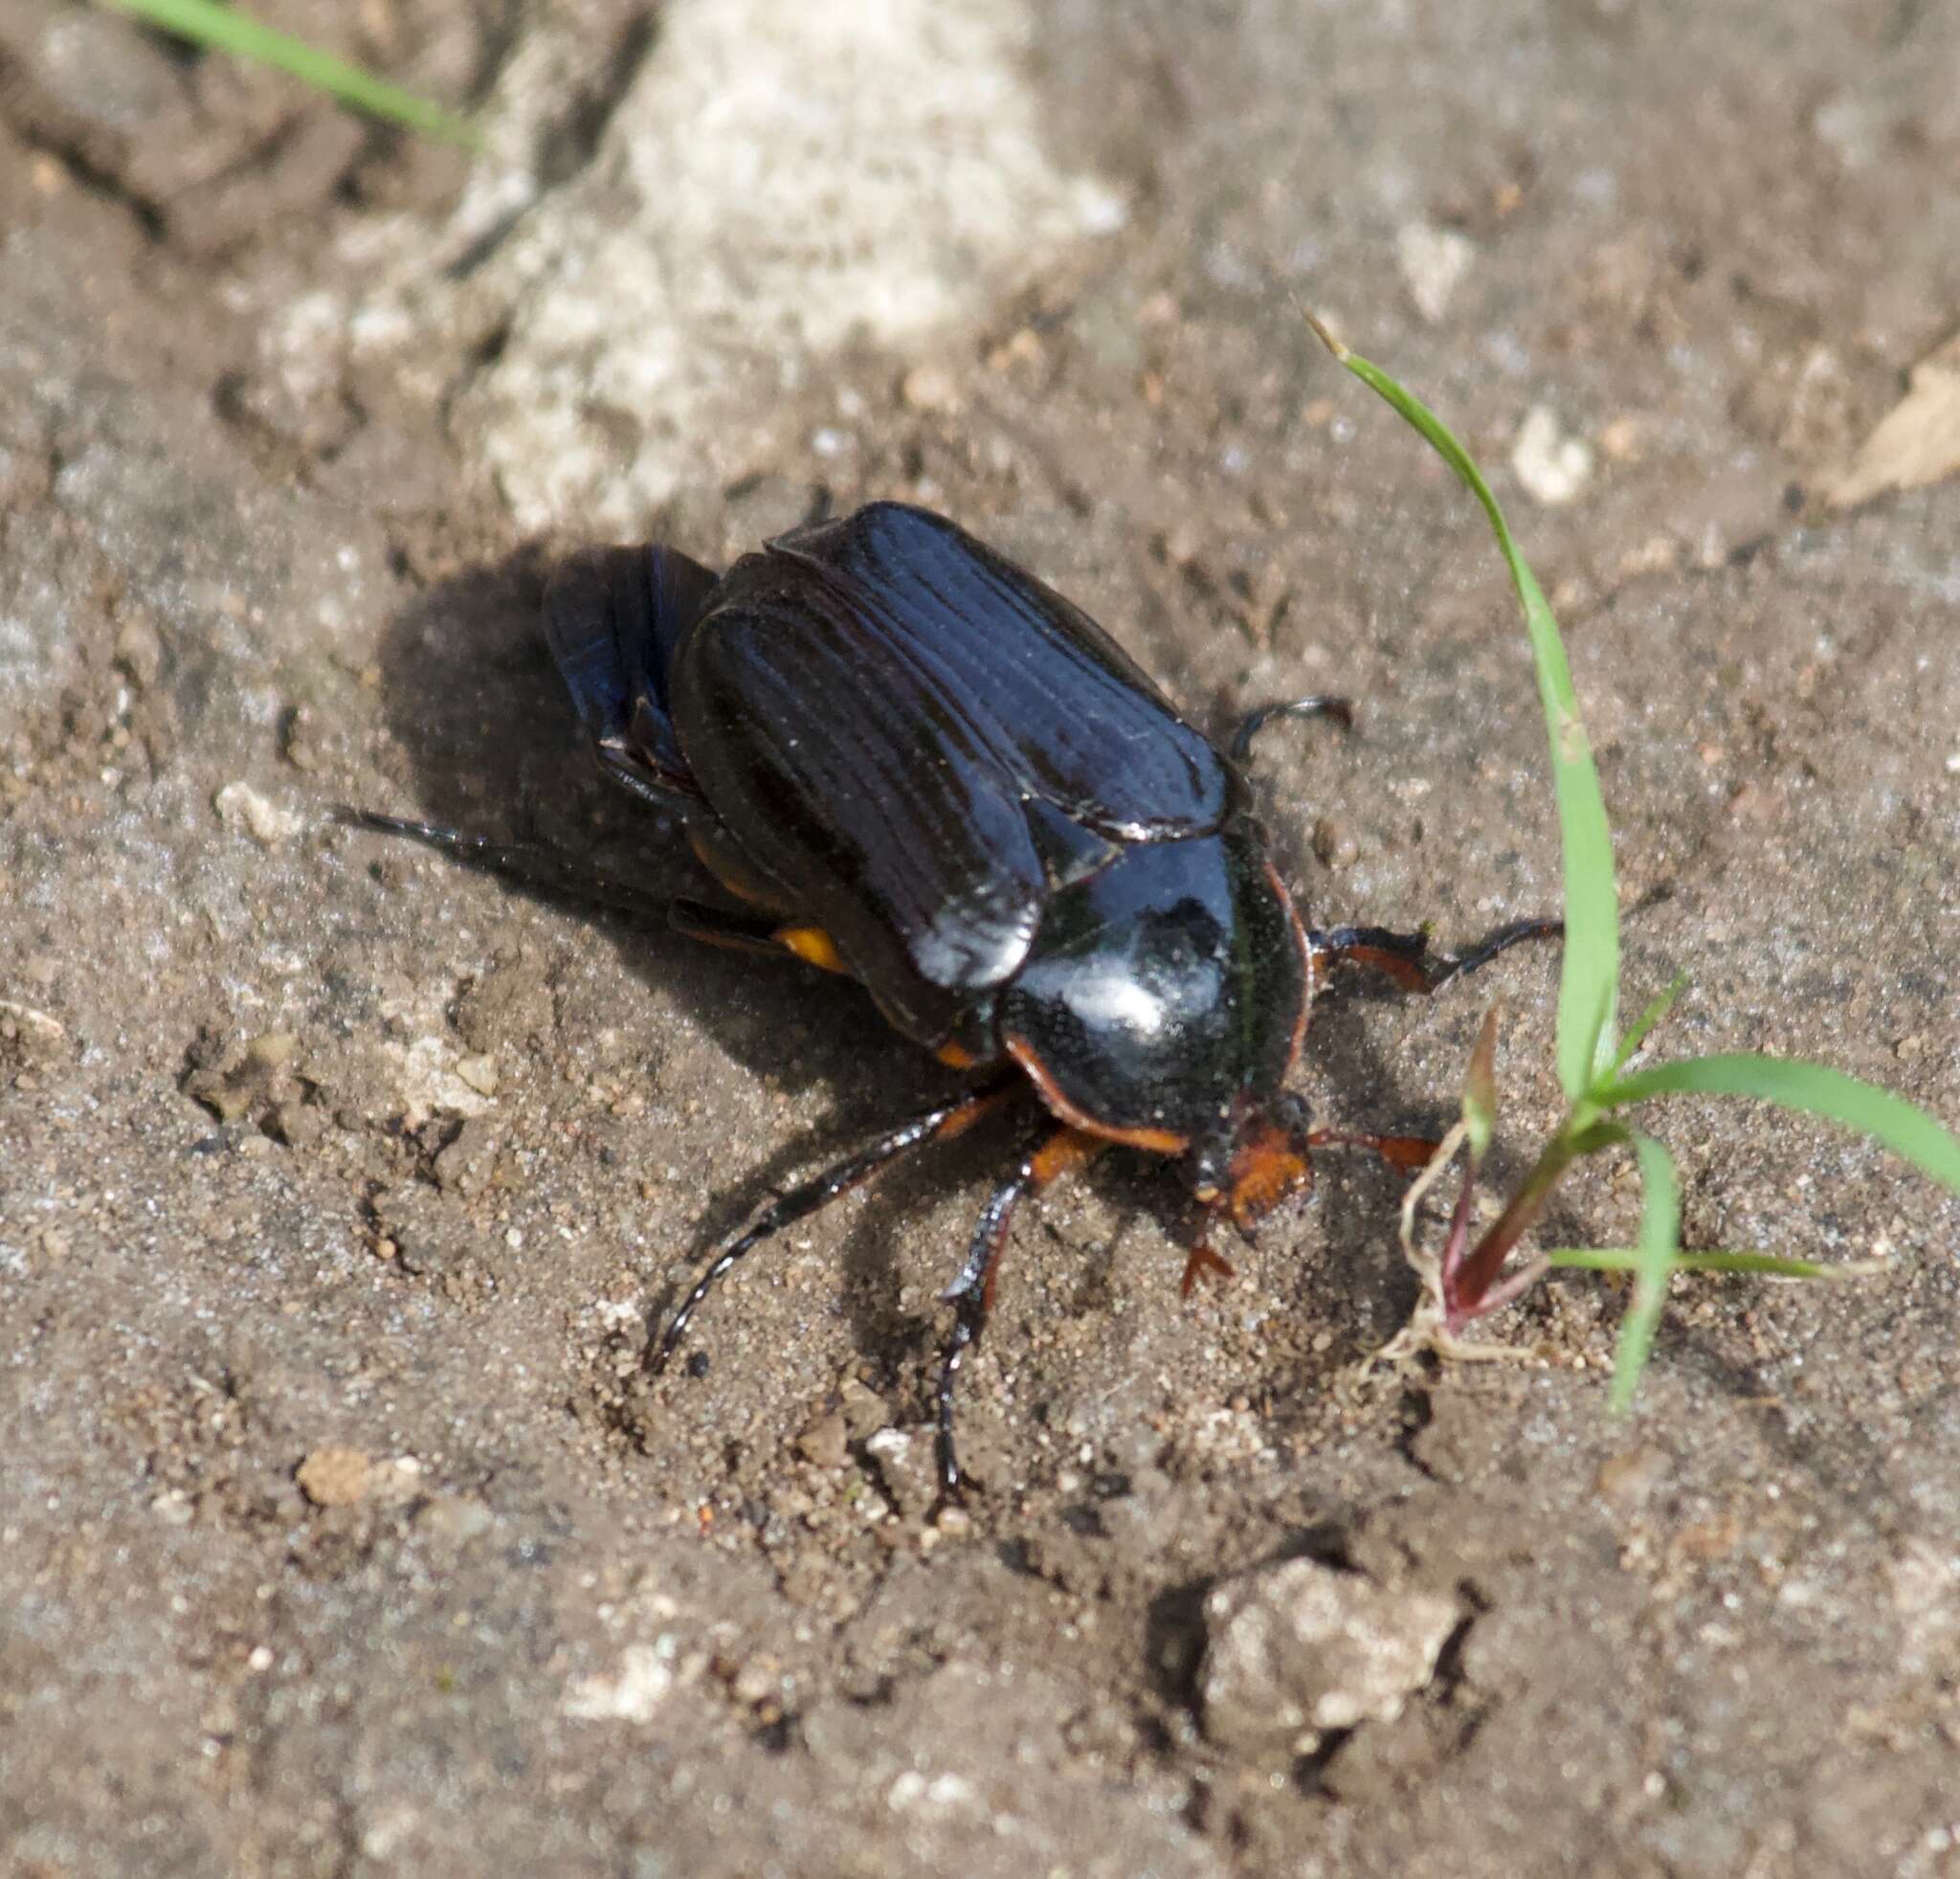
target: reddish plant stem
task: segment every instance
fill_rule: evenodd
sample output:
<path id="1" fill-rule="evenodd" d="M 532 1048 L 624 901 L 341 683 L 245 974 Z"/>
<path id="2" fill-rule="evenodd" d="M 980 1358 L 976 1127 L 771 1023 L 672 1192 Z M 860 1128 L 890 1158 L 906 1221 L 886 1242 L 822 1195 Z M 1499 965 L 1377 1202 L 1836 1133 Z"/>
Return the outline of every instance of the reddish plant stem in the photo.
<path id="1" fill-rule="evenodd" d="M 1490 1296 L 1507 1257 L 1544 1210 L 1558 1180 L 1581 1150 L 1563 1132 L 1548 1143 L 1529 1174 L 1500 1216 L 1460 1264 L 1445 1263 L 1441 1280 L 1449 1328 L 1457 1330 L 1511 1295 Z"/>

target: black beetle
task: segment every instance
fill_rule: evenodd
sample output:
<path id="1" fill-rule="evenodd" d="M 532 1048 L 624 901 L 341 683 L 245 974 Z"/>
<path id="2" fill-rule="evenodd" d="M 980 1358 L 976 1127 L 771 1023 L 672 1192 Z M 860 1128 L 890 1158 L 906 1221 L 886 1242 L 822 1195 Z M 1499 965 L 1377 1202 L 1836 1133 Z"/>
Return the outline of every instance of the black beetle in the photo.
<path id="1" fill-rule="evenodd" d="M 993 1107 L 1032 1090 L 1045 1110 L 1017 1165 L 989 1198 L 948 1299 L 957 1312 L 938 1388 L 941 1478 L 948 1496 L 960 1489 L 951 1405 L 962 1356 L 983 1329 L 1016 1202 L 1114 1143 L 1178 1158 L 1207 1221 L 1222 1213 L 1245 1229 L 1310 1179 L 1309 1150 L 1325 1142 L 1366 1146 L 1407 1167 L 1427 1159 L 1428 1140 L 1312 1129 L 1304 1102 L 1287 1089 L 1320 971 L 1336 958 L 1359 959 L 1424 990 L 1553 924 L 1520 922 L 1459 959 L 1430 965 L 1423 938 L 1364 928 L 1308 931 L 1269 859 L 1240 767 L 1256 730 L 1276 711 L 1348 714 L 1341 700 L 1307 699 L 1252 714 L 1226 755 L 1185 720 L 1120 648 L 1072 603 L 941 516 L 881 502 L 778 538 L 719 576 L 669 548 L 610 549 L 555 585 L 546 604 L 549 644 L 606 772 L 636 794 L 683 806 L 691 845 L 735 906 L 685 900 L 663 906 L 672 926 L 701 940 L 798 958 L 860 981 L 892 1026 L 977 1082 L 776 1200 L 722 1248 L 646 1356 L 662 1369 L 709 1288 L 748 1250 L 915 1148 L 957 1134 Z M 416 822 L 357 816 L 557 887 L 573 884 L 575 863 Z M 1184 1275 L 1231 1271 L 1198 1231 Z M 578 882 L 615 903 L 639 904 L 630 884 Z"/>

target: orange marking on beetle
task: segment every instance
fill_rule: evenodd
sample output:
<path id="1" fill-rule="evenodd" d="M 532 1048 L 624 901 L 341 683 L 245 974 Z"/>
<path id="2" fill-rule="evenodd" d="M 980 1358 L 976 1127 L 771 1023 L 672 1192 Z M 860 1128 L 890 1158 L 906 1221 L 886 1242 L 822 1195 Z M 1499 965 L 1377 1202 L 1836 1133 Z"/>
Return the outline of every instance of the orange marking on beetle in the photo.
<path id="1" fill-rule="evenodd" d="M 705 840 L 698 828 L 688 828 L 686 838 L 697 858 L 722 886 L 737 898 L 754 904 L 759 898 L 744 881 L 730 878 L 731 870 L 724 865 L 724 858 Z"/>
<path id="2" fill-rule="evenodd" d="M 1024 1040 L 1009 1037 L 1003 1040 L 1004 1047 L 1034 1083 L 1044 1104 L 1063 1122 L 1071 1128 L 1102 1140 L 1168 1155 L 1181 1155 L 1190 1149 L 1190 1138 L 1174 1131 L 1151 1128 L 1123 1129 L 1100 1123 L 1065 1097 L 1033 1049 Z"/>
<path id="3" fill-rule="evenodd" d="M 768 951 L 766 943 L 734 933 L 718 931 L 710 928 L 675 919 L 675 929 L 690 940 L 724 950 L 752 953 Z"/>
<path id="4" fill-rule="evenodd" d="M 954 1040 L 949 1040 L 935 1050 L 933 1054 L 937 1061 L 950 1068 L 963 1071 L 976 1066 L 981 1060 L 976 1054 Z"/>
<path id="5" fill-rule="evenodd" d="M 686 831 L 686 837 L 696 856 L 720 885 L 740 901 L 782 914 L 794 913 L 797 909 L 785 902 L 782 896 L 726 839 L 697 824 Z"/>
<path id="6" fill-rule="evenodd" d="M 1380 1136 L 1375 1143 L 1376 1152 L 1392 1166 L 1410 1170 L 1423 1169 L 1434 1157 L 1439 1145 L 1436 1139 L 1416 1136 Z"/>
<path id="7" fill-rule="evenodd" d="M 815 926 L 790 926 L 777 928 L 772 936 L 776 941 L 807 963 L 828 973 L 849 974 L 849 969 L 829 934 Z"/>

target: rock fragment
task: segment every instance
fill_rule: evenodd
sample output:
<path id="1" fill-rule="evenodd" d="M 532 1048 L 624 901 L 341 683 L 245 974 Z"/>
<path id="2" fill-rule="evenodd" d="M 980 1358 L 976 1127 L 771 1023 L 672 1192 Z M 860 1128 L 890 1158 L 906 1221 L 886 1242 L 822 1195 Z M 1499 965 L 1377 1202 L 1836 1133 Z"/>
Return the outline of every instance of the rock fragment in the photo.
<path id="1" fill-rule="evenodd" d="M 366 1497 L 374 1467 L 366 1452 L 347 1446 L 326 1445 L 311 1451 L 296 1469 L 295 1481 L 309 1501 L 323 1509 L 355 1504 Z"/>
<path id="2" fill-rule="evenodd" d="M 1359 1575 L 1342 1572 L 1311 1559 L 1294 1559 L 1228 1578 L 1214 1588 L 1206 1600 L 1207 1647 L 1201 1672 L 1204 1733 L 1221 1747 L 1256 1756 L 1311 1755 L 1328 1733 L 1398 1716 L 1409 1696 L 1429 1684 L 1439 1653 L 1459 1620 L 1455 1602 L 1432 1594 L 1384 1587 Z"/>
<path id="3" fill-rule="evenodd" d="M 1568 503 L 1579 494 L 1593 474 L 1594 457 L 1591 446 L 1581 438 L 1565 433 L 1550 407 L 1540 404 L 1528 411 L 1516 436 L 1511 455 L 1511 467 L 1527 493 L 1542 503 L 1551 507 Z"/>

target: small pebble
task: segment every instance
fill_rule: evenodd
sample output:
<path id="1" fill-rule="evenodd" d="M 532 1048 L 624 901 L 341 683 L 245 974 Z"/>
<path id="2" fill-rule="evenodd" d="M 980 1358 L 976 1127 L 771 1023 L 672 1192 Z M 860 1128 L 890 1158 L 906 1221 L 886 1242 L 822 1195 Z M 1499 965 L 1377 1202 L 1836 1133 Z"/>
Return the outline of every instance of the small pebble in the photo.
<path id="1" fill-rule="evenodd" d="M 961 409 L 961 401 L 957 385 L 950 373 L 933 364 L 924 364 L 906 373 L 902 384 L 902 394 L 908 405 L 918 410 L 953 414 Z"/>
<path id="2" fill-rule="evenodd" d="M 306 825 L 306 817 L 298 812 L 281 808 L 243 781 L 233 781 L 217 791 L 212 798 L 215 812 L 226 826 L 243 830 L 263 847 L 272 847 L 298 835 Z"/>
<path id="3" fill-rule="evenodd" d="M 146 614 L 139 612 L 131 615 L 119 630 L 115 647 L 117 660 L 140 687 L 146 689 L 154 685 L 161 671 L 163 653 L 162 642 L 154 625 Z"/>
<path id="4" fill-rule="evenodd" d="M 298 1038 L 290 1032 L 274 1031 L 261 1034 L 249 1041 L 245 1047 L 245 1058 L 255 1067 L 268 1070 L 277 1069 L 291 1060 L 298 1048 Z"/>
<path id="5" fill-rule="evenodd" d="M 1200 1681 L 1205 1734 L 1216 1744 L 1251 1756 L 1293 1756 L 1313 1752 L 1329 1733 L 1371 1720 L 1393 1721 L 1411 1695 L 1426 1687 L 1459 1615 L 1453 1599 L 1381 1584 L 1303 1557 L 1222 1579 L 1208 1595 L 1204 1607 L 1208 1642 Z"/>
<path id="6" fill-rule="evenodd" d="M 1396 237 L 1397 258 L 1410 295 L 1424 320 L 1433 324 L 1442 321 L 1456 290 L 1476 257 L 1475 245 L 1459 231 L 1436 228 L 1423 222 L 1411 222 L 1399 229 Z"/>
<path id="7" fill-rule="evenodd" d="M 150 1510 L 167 1525 L 183 1526 L 190 1524 L 195 1516 L 195 1505 L 184 1490 L 174 1488 L 158 1495 L 150 1504 Z"/>
<path id="8" fill-rule="evenodd" d="M 851 1440 L 860 1440 L 888 1425 L 891 1420 L 888 1406 L 882 1398 L 853 1376 L 844 1380 L 838 1388 L 839 1405 Z"/>
<path id="9" fill-rule="evenodd" d="M 445 1543 L 459 1545 L 489 1530 L 494 1525 L 495 1517 L 489 1507 L 476 1497 L 441 1492 L 432 1497 L 415 1516 L 416 1531 Z"/>
<path id="10" fill-rule="evenodd" d="M 731 1693 L 738 1701 L 754 1707 L 778 1694 L 781 1687 L 782 1667 L 779 1660 L 768 1653 L 760 1653 L 743 1662 L 730 1683 Z"/>
<path id="11" fill-rule="evenodd" d="M 842 1467 L 847 1460 L 848 1430 L 844 1415 L 839 1411 L 831 1411 L 819 1417 L 804 1429 L 795 1442 L 797 1450 L 807 1462 L 820 1468 L 833 1469 Z"/>
<path id="12" fill-rule="evenodd" d="M 496 1060 L 487 1054 L 463 1056 L 456 1065 L 457 1074 L 468 1086 L 486 1097 L 495 1095 L 499 1085 L 499 1074 Z"/>
<path id="13" fill-rule="evenodd" d="M 1358 842 L 1344 823 L 1324 816 L 1316 820 L 1312 834 L 1313 850 L 1323 865 L 1331 868 L 1343 868 L 1352 865 L 1359 857 L 1360 850 Z"/>
<path id="14" fill-rule="evenodd" d="M 1511 454 L 1511 466 L 1521 484 L 1537 501 L 1548 506 L 1561 505 L 1576 497 L 1592 478 L 1594 465 L 1593 452 L 1583 439 L 1564 433 L 1554 413 L 1543 404 L 1530 409 L 1518 431 Z"/>
<path id="15" fill-rule="evenodd" d="M 1622 1513 L 1635 1512 L 1665 1477 L 1668 1460 L 1663 1450 L 1652 1444 L 1639 1444 L 1602 1463 L 1595 1476 L 1592 1492 L 1610 1507 Z"/>
<path id="16" fill-rule="evenodd" d="M 367 1493 L 372 1466 L 370 1460 L 362 1450 L 342 1446 L 323 1446 L 309 1453 L 296 1470 L 295 1481 L 307 1499 L 323 1509 L 358 1503 Z"/>

